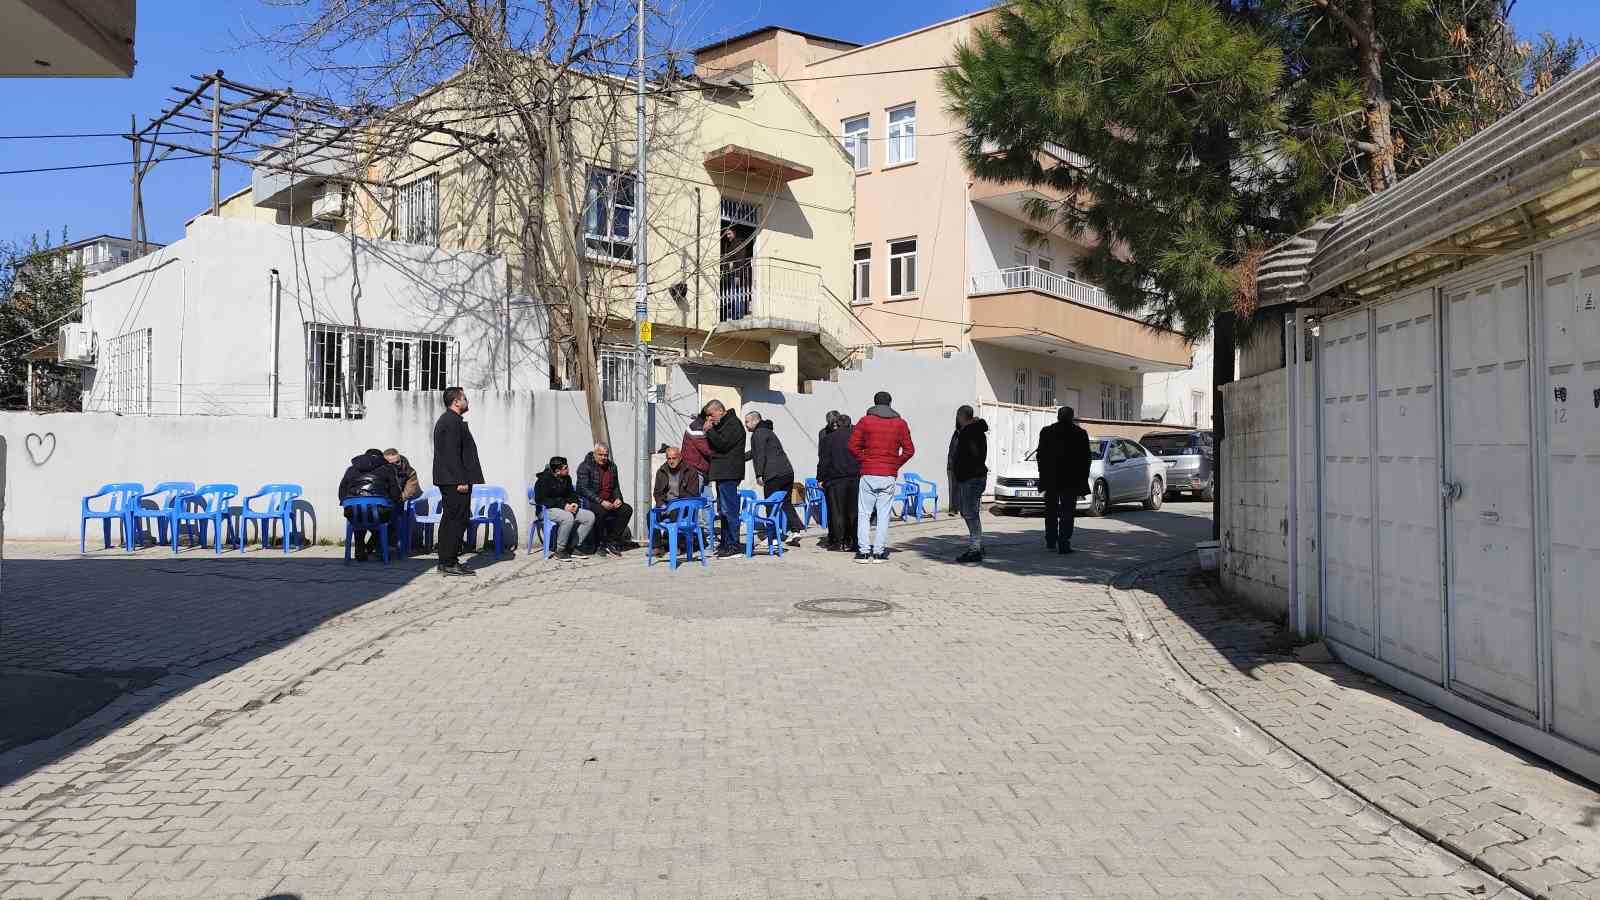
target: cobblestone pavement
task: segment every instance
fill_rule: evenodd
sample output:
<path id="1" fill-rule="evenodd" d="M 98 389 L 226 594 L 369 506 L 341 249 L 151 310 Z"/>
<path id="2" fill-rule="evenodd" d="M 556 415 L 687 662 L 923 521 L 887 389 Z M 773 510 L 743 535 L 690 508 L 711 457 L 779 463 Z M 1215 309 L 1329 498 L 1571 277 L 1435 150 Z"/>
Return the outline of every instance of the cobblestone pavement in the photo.
<path id="1" fill-rule="evenodd" d="M 1600 897 L 1600 795 L 1593 787 L 1507 745 L 1467 724 L 1317 653 L 1313 663 L 1302 662 L 1281 640 L 1279 628 L 1243 614 L 1185 559 L 1156 567 L 1127 590 L 1186 674 L 1303 759 L 1352 790 L 1361 799 L 1532 895 L 1554 897 Z"/>
<path id="2" fill-rule="evenodd" d="M 317 558 L 75 560 L 41 587 L 58 607 L 8 603 L 5 651 L 51 667 L 159 665 L 163 674 L 54 740 L 17 749 L 0 762 L 0 896 L 505 897 L 1498 896 L 1508 889 L 1439 849 L 1383 831 L 1267 763 L 1212 713 L 1192 703 L 1129 637 L 1106 578 L 1141 561 L 1164 558 L 1210 532 L 1203 508 L 1175 505 L 1156 513 L 1131 510 L 1083 524 L 1074 557 L 1045 556 L 1037 519 L 992 519 L 989 561 L 979 569 L 948 563 L 966 544 L 957 520 L 895 528 L 891 561 L 865 567 L 808 546 L 787 556 L 647 571 L 639 556 L 566 565 L 525 557 L 486 566 L 483 578 L 447 580 L 397 567 L 347 569 Z M 155 614 L 174 606 L 200 618 L 203 640 L 149 628 L 129 647 L 93 620 L 130 601 Z M 801 611 L 797 601 L 865 598 L 891 604 L 887 611 L 851 616 Z M 100 565 L 117 565 L 122 591 L 110 590 Z M 87 636 L 58 621 L 75 609 Z M 302 571 L 320 572 L 322 581 L 284 581 Z"/>

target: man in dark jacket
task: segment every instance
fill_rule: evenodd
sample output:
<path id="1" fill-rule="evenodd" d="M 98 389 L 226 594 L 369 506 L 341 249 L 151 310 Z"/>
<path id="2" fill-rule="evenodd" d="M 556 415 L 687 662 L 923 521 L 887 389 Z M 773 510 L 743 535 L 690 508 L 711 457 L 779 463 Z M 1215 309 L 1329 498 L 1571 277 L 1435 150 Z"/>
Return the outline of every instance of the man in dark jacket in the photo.
<path id="1" fill-rule="evenodd" d="M 788 536 L 785 542 L 790 546 L 799 546 L 804 526 L 793 503 L 794 470 L 771 421 L 763 419 L 760 413 L 752 411 L 745 414 L 744 423 L 750 434 L 750 451 L 745 455 L 753 464 L 760 495 L 765 498 L 778 491 L 783 494 Z"/>
<path id="2" fill-rule="evenodd" d="M 958 418 L 950 439 L 947 451 L 947 474 L 949 514 L 956 515 L 960 513 L 958 481 L 955 471 L 955 466 L 961 426 Z"/>
<path id="3" fill-rule="evenodd" d="M 588 509 L 583 509 L 569 473 L 569 465 L 566 457 L 554 456 L 550 460 L 547 468 L 537 475 L 534 490 L 535 502 L 549 520 L 557 523 L 557 530 L 551 550 L 559 561 L 567 561 L 575 557 L 588 558 L 587 542 L 596 520 L 595 513 Z"/>
<path id="4" fill-rule="evenodd" d="M 1036 454 L 1040 478 L 1039 483 L 1044 496 L 1046 547 L 1064 553 L 1072 553 L 1071 542 L 1074 529 L 1077 498 L 1089 493 L 1088 482 L 1091 460 L 1088 434 L 1075 423 L 1074 409 L 1063 406 L 1058 412 L 1058 422 L 1041 429 Z"/>
<path id="5" fill-rule="evenodd" d="M 604 444 L 597 444 L 579 467 L 575 486 L 578 494 L 596 517 L 597 552 L 621 557 L 633 513 L 632 509 L 624 500 L 618 469 L 611 457 L 609 448 Z"/>
<path id="6" fill-rule="evenodd" d="M 352 498 L 383 498 L 390 505 L 380 510 L 379 517 L 385 521 L 393 521 L 401 495 L 401 489 L 394 469 L 379 450 L 373 448 L 352 459 L 340 482 L 338 493 L 340 502 Z M 370 554 L 379 551 L 379 531 L 371 530 L 362 535 L 359 531 L 354 535 L 357 560 L 366 560 Z M 345 509 L 345 518 L 351 518 L 351 510 Z"/>
<path id="7" fill-rule="evenodd" d="M 708 478 L 715 485 L 720 526 L 719 545 L 716 556 L 722 558 L 740 554 L 739 484 L 744 479 L 746 432 L 733 410 L 728 410 L 720 400 L 711 400 L 706 407 L 706 435 L 710 450 Z"/>
<path id="8" fill-rule="evenodd" d="M 659 522 L 671 521 L 666 517 L 666 507 L 675 500 L 700 497 L 703 489 L 701 478 L 698 472 L 688 464 L 680 448 L 668 446 L 663 449 L 666 459 L 655 475 L 652 493 L 656 514 Z M 659 556 L 666 553 L 666 537 L 651 533 L 651 552 Z"/>
<path id="9" fill-rule="evenodd" d="M 892 396 L 881 390 L 874 395 L 874 404 L 854 427 L 847 447 L 860 463 L 858 503 L 858 552 L 854 558 L 857 563 L 882 562 L 888 560 L 887 543 L 889 516 L 900 469 L 916 452 L 907 423 L 891 406 Z M 878 519 L 875 532 L 869 531 L 870 517 L 875 513 Z"/>
<path id="10" fill-rule="evenodd" d="M 398 480 L 401 486 L 401 502 L 413 499 L 420 496 L 422 492 L 420 486 L 418 473 L 406 457 L 393 447 L 383 451 L 384 458 L 394 469 Z"/>
<path id="11" fill-rule="evenodd" d="M 858 461 L 848 448 L 853 427 L 850 417 L 839 413 L 833 421 L 832 428 L 823 439 L 822 451 L 819 455 L 819 479 L 824 485 L 828 503 L 830 544 L 834 550 L 855 553 L 858 549 L 857 527 L 860 466 Z"/>
<path id="12" fill-rule="evenodd" d="M 972 407 L 964 404 L 958 409 L 956 417 L 957 427 L 953 468 L 960 512 L 969 529 L 969 550 L 957 558 L 956 562 L 966 564 L 982 563 L 984 556 L 980 515 L 980 502 L 987 483 L 987 423 L 976 416 Z"/>
<path id="13" fill-rule="evenodd" d="M 476 573 L 460 564 L 459 554 L 470 513 L 472 485 L 483 483 L 483 475 L 475 442 L 463 417 L 469 411 L 469 402 L 462 387 L 449 387 L 444 391 L 445 411 L 436 422 L 433 431 L 433 483 L 441 492 L 441 517 L 438 529 L 438 544 L 441 574 L 449 576 L 470 576 Z"/>

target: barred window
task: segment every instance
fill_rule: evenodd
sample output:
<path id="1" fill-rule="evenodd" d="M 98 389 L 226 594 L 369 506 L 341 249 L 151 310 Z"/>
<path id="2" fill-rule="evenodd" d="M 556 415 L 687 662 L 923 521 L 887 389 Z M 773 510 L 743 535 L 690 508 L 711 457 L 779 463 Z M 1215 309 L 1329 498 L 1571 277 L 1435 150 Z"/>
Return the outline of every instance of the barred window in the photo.
<path id="1" fill-rule="evenodd" d="M 601 347 L 598 358 L 602 397 L 603 401 L 633 401 L 635 394 L 635 380 L 637 371 L 635 352 L 633 348 L 621 347 Z"/>
<path id="2" fill-rule="evenodd" d="M 436 175 L 430 175 L 401 186 L 397 189 L 396 218 L 396 239 L 403 242 L 437 246 L 439 239 L 439 211 Z"/>
<path id="3" fill-rule="evenodd" d="M 447 387 L 458 366 L 458 349 L 453 337 L 315 323 L 306 324 L 306 358 L 307 362 L 306 415 L 311 418 L 361 418 L 364 414 L 364 395 L 369 389 L 439 391 Z"/>
<path id="4" fill-rule="evenodd" d="M 1115 389 L 1113 385 L 1101 384 L 1100 415 L 1102 419 L 1117 419 Z"/>
<path id="5" fill-rule="evenodd" d="M 107 340 L 100 368 L 108 382 L 96 405 L 98 410 L 127 414 L 147 414 L 151 412 L 151 329 L 146 328 L 125 333 Z"/>
<path id="6" fill-rule="evenodd" d="M 1119 392 L 1119 418 L 1124 421 L 1138 421 L 1140 411 L 1135 409 L 1134 390 L 1130 387 L 1120 387 Z"/>

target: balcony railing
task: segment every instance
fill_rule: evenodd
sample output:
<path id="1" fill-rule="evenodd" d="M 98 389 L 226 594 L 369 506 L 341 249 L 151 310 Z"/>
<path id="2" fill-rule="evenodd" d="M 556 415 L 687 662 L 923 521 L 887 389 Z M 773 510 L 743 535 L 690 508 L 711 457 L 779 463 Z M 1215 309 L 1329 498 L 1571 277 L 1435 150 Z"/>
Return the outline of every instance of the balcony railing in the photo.
<path id="1" fill-rule="evenodd" d="M 999 270 L 974 274 L 971 278 L 970 294 L 977 295 L 1022 290 L 1032 290 L 1062 299 L 1123 315 L 1099 287 L 1072 279 L 1058 273 L 1031 266 L 1018 266 Z"/>
<path id="2" fill-rule="evenodd" d="M 827 288 L 817 266 L 775 258 L 759 258 L 749 261 L 725 264 L 720 272 L 719 291 L 719 321 L 734 322 L 747 319 L 786 320 L 813 327 L 847 349 L 866 347 L 876 342 L 871 332 L 857 319 L 852 311 Z"/>

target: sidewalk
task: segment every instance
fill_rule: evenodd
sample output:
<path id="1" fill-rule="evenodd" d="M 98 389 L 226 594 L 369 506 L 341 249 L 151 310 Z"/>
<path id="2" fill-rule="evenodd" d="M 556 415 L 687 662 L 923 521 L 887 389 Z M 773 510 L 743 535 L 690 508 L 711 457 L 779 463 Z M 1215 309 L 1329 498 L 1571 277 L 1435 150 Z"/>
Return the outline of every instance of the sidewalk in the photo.
<path id="1" fill-rule="evenodd" d="M 1555 898 L 1600 896 L 1600 794 L 1593 786 L 1432 707 L 1334 661 L 1319 643 L 1296 653 L 1276 625 L 1253 618 L 1222 596 L 1213 579 L 1195 568 L 1192 556 L 1145 570 L 1119 595 L 1136 605 L 1184 676 L 1289 750 L 1301 765 L 1319 771 L 1369 805 L 1532 896 Z"/>

